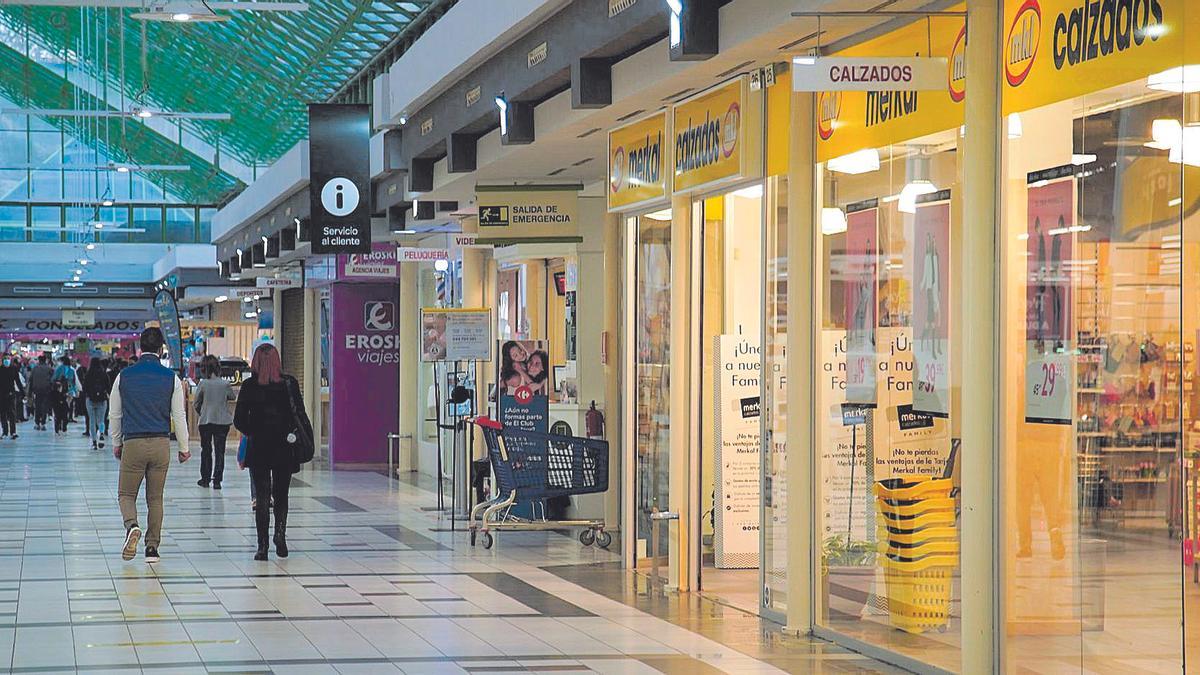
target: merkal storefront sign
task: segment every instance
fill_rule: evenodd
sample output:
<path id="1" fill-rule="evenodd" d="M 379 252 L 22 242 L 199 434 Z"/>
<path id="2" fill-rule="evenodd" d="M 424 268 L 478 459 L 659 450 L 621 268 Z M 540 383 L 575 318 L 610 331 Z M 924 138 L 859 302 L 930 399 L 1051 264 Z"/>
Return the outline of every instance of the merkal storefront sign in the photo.
<path id="1" fill-rule="evenodd" d="M 312 250 L 313 254 L 371 253 L 370 209 L 371 195 L 369 156 L 370 122 L 370 107 L 366 105 L 310 104 L 309 112 L 310 209 L 312 224 Z"/>

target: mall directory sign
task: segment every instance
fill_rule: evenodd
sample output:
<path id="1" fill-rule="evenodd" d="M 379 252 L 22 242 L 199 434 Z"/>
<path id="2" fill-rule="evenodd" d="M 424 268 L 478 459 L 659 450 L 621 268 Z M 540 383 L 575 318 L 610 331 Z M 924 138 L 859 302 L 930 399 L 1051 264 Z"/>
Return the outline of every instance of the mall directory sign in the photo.
<path id="1" fill-rule="evenodd" d="M 370 106 L 358 104 L 309 104 L 309 142 L 311 245 L 313 254 L 371 253 L 370 206 L 371 194 L 369 156 L 370 128 Z"/>

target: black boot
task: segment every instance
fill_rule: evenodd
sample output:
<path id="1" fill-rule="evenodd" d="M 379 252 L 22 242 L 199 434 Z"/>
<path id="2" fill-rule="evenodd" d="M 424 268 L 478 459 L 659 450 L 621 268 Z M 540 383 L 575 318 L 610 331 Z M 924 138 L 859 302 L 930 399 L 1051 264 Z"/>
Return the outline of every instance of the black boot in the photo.
<path id="1" fill-rule="evenodd" d="M 274 539 L 275 549 L 278 557 L 283 558 L 288 557 L 288 551 L 286 543 L 286 532 L 287 510 L 283 508 L 276 507 L 275 512 L 275 528 Z"/>
<path id="2" fill-rule="evenodd" d="M 268 531 L 268 521 L 269 515 L 265 508 L 261 509 L 256 509 L 255 514 L 257 537 L 257 550 L 253 560 L 260 561 L 266 561 L 268 558 L 269 538 Z"/>

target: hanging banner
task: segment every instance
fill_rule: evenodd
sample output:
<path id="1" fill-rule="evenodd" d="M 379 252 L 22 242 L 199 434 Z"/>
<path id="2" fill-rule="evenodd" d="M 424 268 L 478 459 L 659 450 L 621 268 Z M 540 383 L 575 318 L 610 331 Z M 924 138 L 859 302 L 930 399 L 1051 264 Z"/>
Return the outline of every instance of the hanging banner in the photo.
<path id="1" fill-rule="evenodd" d="M 878 276 L 878 201 L 873 199 L 847 206 L 846 259 L 846 273 L 844 285 L 845 324 L 847 328 L 846 350 L 847 368 L 846 402 L 870 405 L 876 404 L 877 375 L 876 366 L 877 357 L 876 343 Z"/>
<path id="2" fill-rule="evenodd" d="M 500 422 L 504 425 L 527 431 L 547 432 L 549 413 L 549 392 L 553 387 L 548 342 L 543 340 L 509 340 L 498 342 L 499 357 L 497 361 L 498 414 Z"/>
<path id="3" fill-rule="evenodd" d="M 673 158 L 674 165 L 673 188 L 676 193 L 694 191 L 730 181 L 757 176 L 761 171 L 762 96 L 749 96 L 747 78 L 743 76 L 682 102 L 674 106 L 672 132 L 674 137 Z"/>
<path id="4" fill-rule="evenodd" d="M 308 108 L 309 118 L 309 176 L 311 248 L 314 254 L 371 253 L 370 106 L 363 104 L 310 104 Z"/>
<path id="5" fill-rule="evenodd" d="M 1027 422 L 1045 424 L 1071 424 L 1075 388 L 1073 372 L 1073 300 L 1072 283 L 1073 243 L 1076 232 L 1075 221 L 1074 166 L 1067 165 L 1028 174 L 1027 208 L 1026 349 L 1025 416 Z"/>
<path id="6" fill-rule="evenodd" d="M 668 150 L 671 146 L 667 142 L 667 115 L 665 111 L 613 130 L 608 137 L 609 176 L 608 211 L 626 210 L 646 203 L 665 199 L 670 193 L 670 179 Z"/>
<path id="7" fill-rule="evenodd" d="M 760 493 L 760 381 L 761 369 L 760 350 L 757 339 L 751 340 L 743 335 L 719 335 L 714 337 L 714 358 L 713 369 L 715 437 L 714 441 L 714 457 L 715 518 L 713 543 L 716 568 L 724 569 L 749 569 L 759 567 Z"/>
<path id="8" fill-rule="evenodd" d="M 798 57 L 793 60 L 793 91 L 800 92 L 842 91 L 930 90 L 943 91 L 946 86 L 947 59 L 942 57 Z"/>
<path id="9" fill-rule="evenodd" d="M 440 260 L 447 261 L 450 259 L 450 250 L 445 248 L 399 247 L 396 251 L 398 258 L 400 262 L 435 262 Z"/>
<path id="10" fill-rule="evenodd" d="M 399 303 L 399 286 L 394 283 L 338 283 L 331 286 L 329 301 L 322 303 L 322 356 L 330 369 L 321 373 L 329 377 L 330 460 L 335 463 L 385 463 L 388 456 L 388 434 L 398 431 L 397 411 L 400 405 L 398 364 L 408 355 L 401 352 L 401 318 L 397 310 Z"/>
<path id="11" fill-rule="evenodd" d="M 914 242 L 910 269 L 915 277 L 912 289 L 913 371 L 913 397 L 912 408 L 916 411 L 938 417 L 949 417 L 951 404 L 950 349 L 949 257 L 950 253 L 950 190 L 917 197 L 914 221 Z"/>
<path id="12" fill-rule="evenodd" d="M 472 309 L 454 308 L 422 308 L 421 357 L 422 362 L 451 361 L 490 361 L 492 346 L 492 314 L 489 308 Z"/>
<path id="13" fill-rule="evenodd" d="M 479 230 L 476 243 L 481 244 L 515 240 L 556 240 L 578 238 L 578 194 L 581 184 L 566 185 L 494 186 L 476 185 Z"/>
<path id="14" fill-rule="evenodd" d="M 166 345 L 171 366 L 174 371 L 182 368 L 184 361 L 182 351 L 182 336 L 179 313 L 173 292 L 166 290 L 160 290 L 156 295 L 153 302 L 155 313 L 166 341 Z"/>

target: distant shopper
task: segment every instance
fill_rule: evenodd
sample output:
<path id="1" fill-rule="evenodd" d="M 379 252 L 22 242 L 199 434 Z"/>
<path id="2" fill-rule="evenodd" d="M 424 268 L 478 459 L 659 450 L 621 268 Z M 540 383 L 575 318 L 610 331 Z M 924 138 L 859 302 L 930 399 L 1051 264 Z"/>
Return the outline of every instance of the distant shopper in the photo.
<path id="1" fill-rule="evenodd" d="M 233 423 L 249 440 L 244 464 L 249 468 L 257 497 L 255 508 L 258 547 L 254 560 L 267 560 L 268 546 L 269 504 L 273 500 L 275 519 L 274 544 L 278 557 L 287 557 L 286 532 L 288 497 L 292 474 L 299 471 L 301 464 L 312 458 L 312 427 L 304 408 L 298 384 L 294 378 L 282 374 L 280 354 L 272 344 L 262 344 L 255 351 L 251 366 L 252 376 L 241 384 Z"/>
<path id="2" fill-rule="evenodd" d="M 219 359 L 212 355 L 205 355 L 199 365 L 201 379 L 195 390 L 193 403 L 198 419 L 202 450 L 199 486 L 220 490 L 224 472 L 226 441 L 233 418 L 228 403 L 236 399 L 231 384 L 222 377 Z"/>
<path id="3" fill-rule="evenodd" d="M 79 383 L 79 393 L 73 400 L 72 412 L 73 414 L 73 421 L 82 415 L 84 417 L 85 423 L 82 433 L 83 436 L 89 436 L 92 426 L 89 411 L 86 405 L 86 396 L 83 391 L 83 385 L 86 380 L 87 368 L 81 362 L 76 369 L 77 382 Z"/>
<path id="4" fill-rule="evenodd" d="M 170 438 L 173 427 L 179 445 L 178 460 L 182 463 L 190 459 L 188 429 L 183 388 L 175 373 L 159 363 L 165 341 L 161 329 L 152 327 L 144 330 L 139 338 L 141 354 L 137 362 L 123 369 L 114 382 L 109 402 L 109 430 L 115 455 L 121 462 L 118 489 L 118 500 L 126 531 L 122 555 L 123 560 L 133 560 L 143 532 L 138 524 L 136 502 L 142 483 L 146 481 L 146 498 L 148 509 L 145 551 L 146 563 L 158 563 L 163 515 L 163 494 L 170 461 Z"/>
<path id="5" fill-rule="evenodd" d="M 93 358 L 85 374 L 85 379 L 83 383 L 83 396 L 86 408 L 87 433 L 90 437 L 93 450 L 104 448 L 104 437 L 111 386 L 105 365 L 101 359 Z"/>
<path id="6" fill-rule="evenodd" d="M 33 399 L 35 426 L 36 430 L 46 430 L 46 421 L 51 404 L 53 371 L 49 364 L 49 357 L 44 354 L 38 357 L 37 365 L 30 370 L 29 381 L 29 391 Z"/>
<path id="7" fill-rule="evenodd" d="M 64 356 L 60 358 L 60 364 L 53 373 L 52 380 L 52 402 L 56 434 L 66 434 L 71 416 L 70 412 L 72 403 L 79 390 L 76 372 L 71 365 L 69 357 Z"/>
<path id="8" fill-rule="evenodd" d="M 0 438 L 18 438 L 16 412 L 16 402 L 22 389 L 20 378 L 19 366 L 14 366 L 11 357 L 5 356 L 0 367 Z"/>

